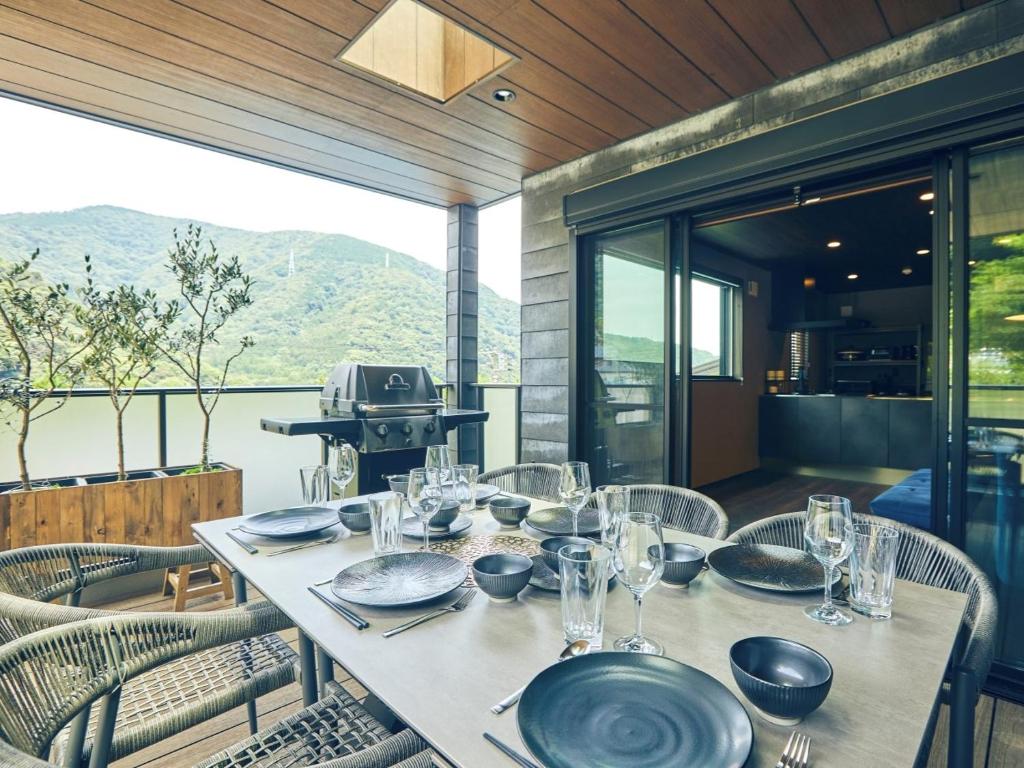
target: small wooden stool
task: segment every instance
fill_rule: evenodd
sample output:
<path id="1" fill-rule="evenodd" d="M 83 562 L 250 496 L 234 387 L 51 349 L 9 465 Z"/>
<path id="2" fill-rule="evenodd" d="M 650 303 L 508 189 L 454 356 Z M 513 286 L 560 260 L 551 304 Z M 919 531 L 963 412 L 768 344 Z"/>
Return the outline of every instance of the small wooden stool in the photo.
<path id="1" fill-rule="evenodd" d="M 180 612 L 185 610 L 187 600 L 211 594 L 222 593 L 225 600 L 233 601 L 234 597 L 230 572 L 224 565 L 216 562 L 208 562 L 205 566 L 185 565 L 165 570 L 163 585 L 163 595 L 174 594 L 174 611 Z M 191 579 L 197 576 L 209 576 L 211 583 L 191 586 Z"/>

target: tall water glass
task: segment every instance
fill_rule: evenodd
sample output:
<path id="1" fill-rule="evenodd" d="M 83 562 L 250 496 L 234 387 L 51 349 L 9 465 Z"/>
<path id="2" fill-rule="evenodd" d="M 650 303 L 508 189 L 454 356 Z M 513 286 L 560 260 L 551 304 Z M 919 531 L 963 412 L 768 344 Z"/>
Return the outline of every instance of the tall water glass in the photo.
<path id="1" fill-rule="evenodd" d="M 815 495 L 809 497 L 804 532 L 805 542 L 809 550 L 824 568 L 824 603 L 820 606 L 811 606 L 805 609 L 805 614 L 813 620 L 830 625 L 844 625 L 853 621 L 850 616 L 836 608 L 832 601 L 832 571 L 849 556 L 853 546 L 854 535 L 851 502 L 847 498 L 829 495 Z"/>
<path id="2" fill-rule="evenodd" d="M 376 556 L 398 553 L 400 549 L 401 539 L 400 527 L 402 498 L 400 494 L 388 491 L 369 495 L 368 500 L 370 510 L 371 530 L 374 552 Z"/>
<path id="3" fill-rule="evenodd" d="M 663 655 L 665 648 L 657 641 L 642 634 L 642 600 L 645 593 L 659 581 L 664 570 L 664 544 L 660 518 L 655 514 L 635 512 L 621 520 L 616 535 L 612 561 L 613 568 L 618 578 L 634 596 L 635 618 L 635 632 L 631 635 L 620 638 L 614 642 L 615 649 L 630 652 Z"/>
<path id="4" fill-rule="evenodd" d="M 421 551 L 429 551 L 429 523 L 439 510 L 442 504 L 443 491 L 441 482 L 440 471 L 434 468 L 415 468 L 409 472 L 408 498 L 413 512 L 420 521 L 423 529 L 423 543 L 421 547 Z"/>
<path id="5" fill-rule="evenodd" d="M 604 547 L 594 544 L 582 545 L 576 544 L 562 547 L 558 552 L 561 598 L 562 622 L 566 645 L 581 639 L 588 641 L 592 650 L 600 650 L 603 643 L 604 619 L 611 552 Z"/>
<path id="6" fill-rule="evenodd" d="M 578 521 L 580 510 L 585 506 L 591 495 L 591 483 L 588 464 L 585 462 L 572 461 L 561 464 L 561 470 L 559 488 L 559 496 L 572 515 L 573 527 L 573 536 L 579 536 Z"/>
<path id="7" fill-rule="evenodd" d="M 322 505 L 329 500 L 329 492 L 328 471 L 326 465 L 308 465 L 300 467 L 300 479 L 303 504 L 310 506 Z"/>
<path id="8" fill-rule="evenodd" d="M 452 465 L 448 445 L 441 445 L 429 446 L 426 451 L 424 467 L 438 470 L 441 478 L 442 484 L 447 483 L 451 479 Z"/>
<path id="9" fill-rule="evenodd" d="M 476 489 L 478 473 L 478 466 L 474 464 L 458 464 L 452 467 L 453 489 L 454 500 L 460 504 L 460 512 L 472 512 L 476 505 Z"/>
<path id="10" fill-rule="evenodd" d="M 355 475 L 357 463 L 357 455 L 355 449 L 347 443 L 338 443 L 330 446 L 328 450 L 328 458 L 327 469 L 331 482 L 337 490 L 339 498 L 344 498 L 346 489 Z"/>
<path id="11" fill-rule="evenodd" d="M 630 487 L 623 485 L 605 485 L 598 488 L 595 493 L 597 498 L 600 517 L 601 535 L 602 544 L 608 548 L 613 550 L 616 535 L 621 521 L 630 515 Z"/>
<path id="12" fill-rule="evenodd" d="M 850 561 L 850 604 L 853 610 L 874 619 L 887 619 L 891 617 L 899 535 L 898 530 L 891 526 L 873 523 L 860 523 L 853 526 L 854 538 Z"/>

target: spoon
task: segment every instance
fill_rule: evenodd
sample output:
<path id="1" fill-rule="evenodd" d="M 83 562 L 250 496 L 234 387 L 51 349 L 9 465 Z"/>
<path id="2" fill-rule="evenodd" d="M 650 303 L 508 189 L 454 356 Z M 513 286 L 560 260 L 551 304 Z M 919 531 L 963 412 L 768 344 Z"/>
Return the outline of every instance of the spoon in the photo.
<path id="1" fill-rule="evenodd" d="M 589 642 L 583 638 L 575 641 L 567 646 L 561 653 L 557 661 L 560 662 L 571 658 L 589 653 L 591 648 Z M 519 689 L 495 705 L 491 707 L 491 711 L 496 715 L 502 713 L 516 704 L 525 690 L 526 685 Z"/>

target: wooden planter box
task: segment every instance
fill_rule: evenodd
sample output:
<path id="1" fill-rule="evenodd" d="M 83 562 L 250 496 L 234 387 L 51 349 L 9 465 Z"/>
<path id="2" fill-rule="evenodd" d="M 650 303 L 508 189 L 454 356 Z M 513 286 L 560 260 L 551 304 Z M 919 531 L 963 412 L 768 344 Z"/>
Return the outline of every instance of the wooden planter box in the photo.
<path id="1" fill-rule="evenodd" d="M 52 479 L 55 487 L 31 491 L 4 492 L 18 484 L 0 484 L 0 550 L 37 545 L 83 542 L 99 542 L 157 546 L 177 546 L 195 543 L 191 530 L 192 523 L 240 515 L 242 511 L 242 470 L 224 464 L 215 464 L 221 471 L 187 475 L 180 474 L 188 466 L 129 473 L 127 481 L 117 481 L 109 474 Z"/>

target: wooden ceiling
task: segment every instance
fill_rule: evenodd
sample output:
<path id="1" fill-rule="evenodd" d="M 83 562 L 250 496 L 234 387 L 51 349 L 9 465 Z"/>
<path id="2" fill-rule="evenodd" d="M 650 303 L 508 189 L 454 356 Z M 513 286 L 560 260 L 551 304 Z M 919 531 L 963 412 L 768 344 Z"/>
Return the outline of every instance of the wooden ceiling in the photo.
<path id="1" fill-rule="evenodd" d="M 518 192 L 525 176 L 687 116 L 805 70 L 890 39 L 976 4 L 981 0 L 612 0 L 424 0 L 425 4 L 515 55 L 520 61 L 444 105 L 435 103 L 336 61 L 339 52 L 384 8 L 389 0 L 0 0 L 0 90 L 13 94 L 431 204 L 487 203 Z M 495 88 L 512 88 L 519 98 L 501 105 L 490 97 Z"/>

